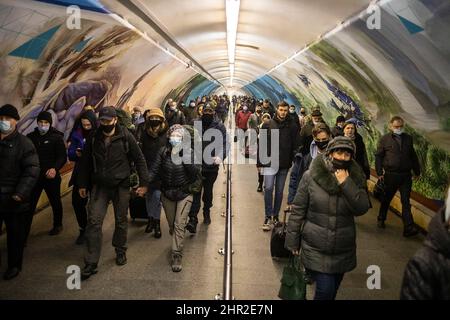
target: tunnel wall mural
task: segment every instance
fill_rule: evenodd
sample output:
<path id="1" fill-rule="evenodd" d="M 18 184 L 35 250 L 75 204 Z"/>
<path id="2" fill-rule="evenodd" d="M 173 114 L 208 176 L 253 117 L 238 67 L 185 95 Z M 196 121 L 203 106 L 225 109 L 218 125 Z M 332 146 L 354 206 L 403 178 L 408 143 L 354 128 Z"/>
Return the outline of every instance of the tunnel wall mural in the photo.
<path id="1" fill-rule="evenodd" d="M 37 114 L 42 110 L 48 110 L 52 113 L 54 126 L 68 136 L 75 120 L 84 106 L 91 105 L 97 109 L 107 105 L 113 105 L 128 110 L 135 106 L 154 107 L 161 107 L 168 92 L 174 88 L 183 93 L 200 82 L 210 82 L 165 53 L 133 31 L 123 26 L 108 16 L 107 12 L 87 1 L 83 11 L 88 13 L 82 15 L 81 30 L 69 30 L 66 25 L 67 14 L 65 6 L 42 4 L 38 2 L 29 1 L 24 4 L 20 2 L 4 5 L 0 3 L 0 16 L 2 23 L 0 27 L 0 104 L 10 103 L 18 107 L 21 117 L 18 129 L 25 134 L 33 130 L 36 125 Z"/>
<path id="2" fill-rule="evenodd" d="M 428 1 L 409 1 L 397 0 L 388 2 L 381 7 L 381 29 L 368 29 L 366 23 L 367 16 L 359 19 L 343 30 L 319 42 L 278 69 L 246 87 L 251 91 L 251 87 L 256 85 L 262 93 L 269 97 L 273 88 L 264 84 L 269 77 L 280 84 L 293 95 L 310 111 L 312 107 L 319 106 L 328 124 L 334 125 L 337 115 L 344 115 L 347 119 L 354 118 L 358 124 L 358 132 L 364 136 L 371 165 L 374 167 L 374 158 L 377 142 L 381 135 L 387 132 L 387 125 L 392 115 L 400 115 L 405 119 L 407 132 L 413 135 L 416 149 L 422 166 L 422 176 L 413 182 L 413 191 L 438 202 L 443 199 L 450 171 L 450 43 L 447 38 L 450 33 L 450 2 L 442 0 Z"/>

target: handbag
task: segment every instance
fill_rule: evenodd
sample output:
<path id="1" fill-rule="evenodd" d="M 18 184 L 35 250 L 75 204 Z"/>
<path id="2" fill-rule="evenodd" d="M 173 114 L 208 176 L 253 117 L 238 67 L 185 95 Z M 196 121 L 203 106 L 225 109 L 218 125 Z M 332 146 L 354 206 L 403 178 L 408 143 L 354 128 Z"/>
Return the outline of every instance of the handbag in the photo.
<path id="1" fill-rule="evenodd" d="M 284 247 L 285 243 L 287 228 L 286 222 L 287 210 L 284 210 L 284 216 L 283 221 L 276 224 L 272 230 L 270 245 L 270 250 L 272 258 L 286 258 L 290 256 L 290 251 Z"/>
<path id="2" fill-rule="evenodd" d="M 299 256 L 291 256 L 288 265 L 284 266 L 283 273 L 281 280 L 281 286 L 278 295 L 279 298 L 283 300 L 306 300 L 306 286 L 305 275 L 302 269 L 302 265 Z"/>
<path id="3" fill-rule="evenodd" d="M 378 178 L 373 190 L 373 194 L 376 199 L 380 201 L 382 201 L 385 195 L 386 191 L 386 187 L 384 181 L 384 179 Z"/>

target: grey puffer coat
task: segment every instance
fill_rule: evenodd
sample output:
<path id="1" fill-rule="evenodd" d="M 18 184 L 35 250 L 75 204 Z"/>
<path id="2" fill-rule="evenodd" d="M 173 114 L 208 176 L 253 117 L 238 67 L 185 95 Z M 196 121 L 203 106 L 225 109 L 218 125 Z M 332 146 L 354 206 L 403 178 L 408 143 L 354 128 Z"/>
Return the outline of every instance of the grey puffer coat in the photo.
<path id="1" fill-rule="evenodd" d="M 366 180 L 363 172 L 358 164 L 353 159 L 349 169 L 349 176 L 340 186 L 330 166 L 323 155 L 318 155 L 311 164 L 310 170 L 306 171 L 301 180 L 293 204 L 293 211 L 289 218 L 285 246 L 289 250 L 298 250 L 301 242 L 301 257 L 305 268 L 322 273 L 343 273 L 353 270 L 356 266 L 356 231 L 354 217 L 365 214 L 369 208 L 369 198 L 366 188 Z"/>

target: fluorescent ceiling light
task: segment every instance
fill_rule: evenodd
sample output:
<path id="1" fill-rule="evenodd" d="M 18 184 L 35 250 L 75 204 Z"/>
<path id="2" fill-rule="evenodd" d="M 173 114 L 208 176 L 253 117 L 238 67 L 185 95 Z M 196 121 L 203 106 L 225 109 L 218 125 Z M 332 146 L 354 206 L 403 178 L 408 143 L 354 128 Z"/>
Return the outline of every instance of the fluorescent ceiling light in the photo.
<path id="1" fill-rule="evenodd" d="M 232 86 L 234 74 L 235 52 L 236 47 L 237 31 L 239 14 L 240 6 L 240 0 L 226 0 L 226 12 L 227 26 L 226 24 L 227 32 L 227 41 L 228 57 L 230 72 L 230 86 Z"/>

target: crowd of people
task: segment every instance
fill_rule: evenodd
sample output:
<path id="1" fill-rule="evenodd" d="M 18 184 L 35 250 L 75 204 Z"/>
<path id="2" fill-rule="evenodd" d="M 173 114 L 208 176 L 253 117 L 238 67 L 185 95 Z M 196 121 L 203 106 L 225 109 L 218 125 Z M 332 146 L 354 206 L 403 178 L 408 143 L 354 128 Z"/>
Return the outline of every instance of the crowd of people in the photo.
<path id="1" fill-rule="evenodd" d="M 145 198 L 148 221 L 145 231 L 158 239 L 162 236 L 160 224 L 162 207 L 167 219 L 172 240 L 172 271 L 181 272 L 185 231 L 196 234 L 199 214 L 202 207 L 203 224 L 210 225 L 214 185 L 221 165 L 228 155 L 229 137 L 225 127 L 228 117 L 233 113 L 236 130 L 255 132 L 238 141 L 236 131 L 233 136 L 246 157 L 256 156 L 257 192 L 264 192 L 264 210 L 263 231 L 270 231 L 279 220 L 286 181 L 290 177 L 286 211 L 290 211 L 285 246 L 294 255 L 300 255 L 307 273 L 316 283 L 315 299 L 334 299 L 345 273 L 356 268 L 356 231 L 354 217 L 365 214 L 371 206 L 367 185 L 371 172 L 364 140 L 357 130 L 357 124 L 339 115 L 332 127 L 326 123 L 318 106 L 310 110 L 280 101 L 275 107 L 269 100 L 243 96 L 229 98 L 225 95 L 200 97 L 185 104 L 169 98 L 162 109 L 134 107 L 130 115 L 109 105 L 97 110 L 87 106 L 76 120 L 67 142 L 62 133 L 52 127 L 52 115 L 46 111 L 39 112 L 36 130 L 25 137 L 17 131 L 17 123 L 20 119 L 17 109 L 10 104 L 0 107 L 0 188 L 0 214 L 7 228 L 8 268 L 4 275 L 5 280 L 14 279 L 21 271 L 23 253 L 32 224 L 32 220 L 41 193 L 45 189 L 53 214 L 53 227 L 48 234 L 54 237 L 63 231 L 63 208 L 61 200 L 61 170 L 68 160 L 74 164 L 69 184 L 72 188 L 72 204 L 80 230 L 75 244 L 85 246 L 84 265 L 81 276 L 85 280 L 97 273 L 101 252 L 103 222 L 110 202 L 114 208 L 115 228 L 112 243 L 116 253 L 116 265 L 126 265 L 128 211 L 134 196 Z M 384 181 L 386 191 L 379 212 L 377 226 L 384 229 L 390 202 L 396 192 L 400 191 L 404 229 L 403 236 L 411 237 L 419 232 L 411 214 L 410 197 L 413 175 L 420 176 L 420 167 L 411 136 L 404 131 L 406 121 L 395 115 L 389 122 L 390 131 L 380 139 L 375 156 L 375 174 Z M 267 133 L 269 146 L 277 148 L 277 166 L 260 160 L 260 136 Z M 200 162 L 195 161 L 195 137 L 199 137 L 202 157 Z M 220 141 L 211 141 L 205 133 L 210 129 L 221 134 Z M 448 228 L 449 221 L 443 218 L 435 223 L 434 229 Z M 449 260 L 447 248 L 441 247 L 445 259 Z M 449 242 L 449 234 L 441 234 L 441 240 Z M 407 273 L 416 276 L 412 266 Z M 184 161 L 175 161 L 179 155 Z M 210 148 L 213 142 L 219 147 Z M 211 153 L 204 158 L 205 150 Z"/>

